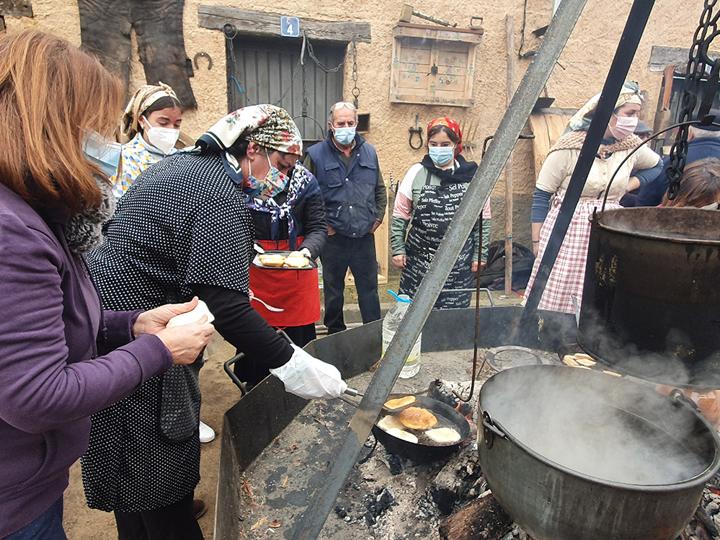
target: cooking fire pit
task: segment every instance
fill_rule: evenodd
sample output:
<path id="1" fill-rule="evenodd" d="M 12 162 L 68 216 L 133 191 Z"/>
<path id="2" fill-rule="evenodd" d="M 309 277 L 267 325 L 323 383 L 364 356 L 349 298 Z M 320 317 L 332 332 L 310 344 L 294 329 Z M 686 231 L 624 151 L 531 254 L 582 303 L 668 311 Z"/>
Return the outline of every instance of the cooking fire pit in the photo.
<path id="1" fill-rule="evenodd" d="M 226 413 L 223 427 L 215 538 L 263 538 L 271 529 L 277 537 L 290 538 L 294 532 L 295 522 L 324 483 L 340 444 L 341 438 L 354 411 L 350 406 L 337 400 L 310 403 L 285 393 L 281 381 L 269 376 Z M 372 478 L 374 473 L 358 466 L 338 498 L 338 504 L 326 523 L 322 538 L 368 538 L 370 522 L 384 512 L 398 520 L 392 538 L 437 537 L 438 503 L 424 495 L 445 463 L 418 465 L 393 457 L 379 443 L 372 459 L 397 472 L 392 481 L 377 484 L 377 493 L 369 491 L 367 476 Z M 576 329 L 574 317 L 555 313 L 543 313 L 531 328 L 517 329 L 521 307 L 491 307 L 481 309 L 481 348 L 487 348 L 510 344 L 555 352 L 574 342 Z M 429 379 L 468 380 L 474 322 L 474 309 L 433 311 L 423 331 L 422 351 L 427 358 L 450 351 L 466 351 L 451 355 L 445 354 L 445 367 L 424 365 L 421 371 Z M 305 348 L 318 357 L 337 366 L 346 378 L 362 389 L 373 375 L 367 371 L 380 358 L 382 323 L 378 321 L 313 342 Z M 420 390 L 419 378 L 398 381 L 397 391 Z M 472 473 L 468 473 L 468 488 L 476 498 L 482 486 L 473 484 Z M 410 493 L 417 497 L 410 503 L 397 500 Z M 366 520 L 362 527 L 348 527 L 348 519 L 354 522 Z M 474 445 L 467 453 L 478 456 Z M 403 515 L 403 508 L 409 508 L 413 511 Z"/>

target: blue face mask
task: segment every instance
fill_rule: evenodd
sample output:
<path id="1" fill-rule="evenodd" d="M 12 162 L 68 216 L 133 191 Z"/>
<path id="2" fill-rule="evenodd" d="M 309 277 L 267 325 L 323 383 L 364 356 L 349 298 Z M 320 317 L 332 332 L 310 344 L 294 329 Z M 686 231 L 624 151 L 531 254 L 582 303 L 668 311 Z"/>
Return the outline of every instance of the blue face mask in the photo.
<path id="1" fill-rule="evenodd" d="M 116 174 L 120 160 L 122 147 L 119 143 L 113 142 L 105 139 L 99 134 L 95 132 L 88 132 L 85 139 L 83 147 L 83 151 L 88 160 L 97 165 L 102 169 L 103 173 L 110 177 Z"/>
<path id="2" fill-rule="evenodd" d="M 454 157 L 454 147 L 450 146 L 445 147 L 429 147 L 429 155 L 434 164 L 439 167 L 447 165 Z"/>
<path id="3" fill-rule="evenodd" d="M 356 127 L 342 127 L 340 128 L 333 128 L 333 134 L 336 141 L 340 144 L 346 146 L 352 143 L 355 138 L 356 132 Z"/>

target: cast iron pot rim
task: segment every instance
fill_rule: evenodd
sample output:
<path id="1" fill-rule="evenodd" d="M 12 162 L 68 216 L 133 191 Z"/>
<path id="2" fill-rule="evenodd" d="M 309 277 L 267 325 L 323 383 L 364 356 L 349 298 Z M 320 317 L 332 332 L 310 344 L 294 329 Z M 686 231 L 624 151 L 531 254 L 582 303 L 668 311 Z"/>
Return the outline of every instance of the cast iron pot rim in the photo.
<path id="1" fill-rule="evenodd" d="M 630 208 L 617 208 L 607 209 L 603 211 L 596 211 L 591 219 L 596 222 L 599 227 L 608 231 L 623 235 L 653 240 L 682 244 L 700 244 L 710 246 L 720 246 L 720 239 L 715 240 L 707 239 L 685 238 L 676 238 L 640 231 L 632 231 L 603 223 L 601 220 L 605 213 L 611 213 L 644 210 L 658 207 L 634 207 Z M 699 211 L 712 212 L 713 210 L 705 210 L 697 208 L 689 208 L 683 207 L 677 208 L 673 207 L 663 209 L 663 211 L 687 211 L 685 212 Z M 716 212 L 720 211 L 714 210 Z"/>
<path id="2" fill-rule="evenodd" d="M 658 493 L 665 492 L 670 492 L 697 487 L 699 485 L 704 485 L 717 471 L 720 467 L 720 438 L 717 432 L 700 413 L 681 402 L 679 406 L 684 406 L 701 421 L 714 441 L 714 456 L 711 464 L 701 473 L 693 478 L 672 484 L 652 485 L 629 484 L 607 480 L 576 471 L 555 462 L 543 456 L 515 438 L 509 431 L 488 412 L 493 425 L 505 434 L 505 438 L 512 444 L 514 444 L 533 458 L 552 468 L 569 475 L 590 483 L 599 484 L 616 489 L 622 489 L 627 491 L 650 492 Z M 487 410 L 482 405 L 482 392 L 484 388 L 481 388 L 479 398 L 481 418 Z M 560 366 L 546 366 L 561 369 L 574 369 Z M 478 431 L 482 430 L 482 426 L 479 422 Z M 512 369 L 523 369 L 521 367 Z M 480 447 L 484 443 L 479 443 Z"/>

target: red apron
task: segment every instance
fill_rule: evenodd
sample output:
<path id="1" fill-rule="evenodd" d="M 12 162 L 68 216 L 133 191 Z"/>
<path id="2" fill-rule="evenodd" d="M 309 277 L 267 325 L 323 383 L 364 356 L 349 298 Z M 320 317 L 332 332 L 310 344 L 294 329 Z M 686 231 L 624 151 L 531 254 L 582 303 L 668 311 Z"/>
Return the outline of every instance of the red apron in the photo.
<path id="1" fill-rule="evenodd" d="M 281 312 L 269 311 L 263 304 L 253 299 L 251 303 L 254 309 L 272 326 L 281 328 L 302 326 L 314 323 L 320 319 L 320 298 L 317 269 L 307 270 L 275 269 L 261 268 L 251 263 L 250 268 L 250 288 L 254 296 L 273 307 L 285 309 Z M 255 242 L 266 250 L 289 250 L 289 240 L 258 240 Z M 303 238 L 298 236 L 297 245 L 301 245 Z"/>

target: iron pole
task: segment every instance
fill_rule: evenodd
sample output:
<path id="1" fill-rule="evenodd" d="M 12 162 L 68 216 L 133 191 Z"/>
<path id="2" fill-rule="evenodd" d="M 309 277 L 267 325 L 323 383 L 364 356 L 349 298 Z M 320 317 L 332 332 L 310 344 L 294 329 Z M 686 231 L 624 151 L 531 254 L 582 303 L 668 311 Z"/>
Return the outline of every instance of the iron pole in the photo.
<path id="1" fill-rule="evenodd" d="M 546 247 L 520 321 L 520 329 L 534 317 L 552 269 L 558 255 L 597 152 L 618 98 L 654 4 L 654 0 L 634 0 L 594 114 L 563 200 L 555 223 Z"/>
<path id="2" fill-rule="evenodd" d="M 386 353 L 346 431 L 345 439 L 328 474 L 324 490 L 316 494 L 297 523 L 292 536 L 293 540 L 314 540 L 319 534 L 367 438 L 383 404 L 386 400 L 452 268 L 499 176 L 579 17 L 587 0 L 563 0 L 555 14 L 536 56 L 528 68 L 496 132 L 495 137 L 485 157 L 480 164 L 437 252 L 433 264 L 421 283 L 413 302 L 388 348 Z"/>

